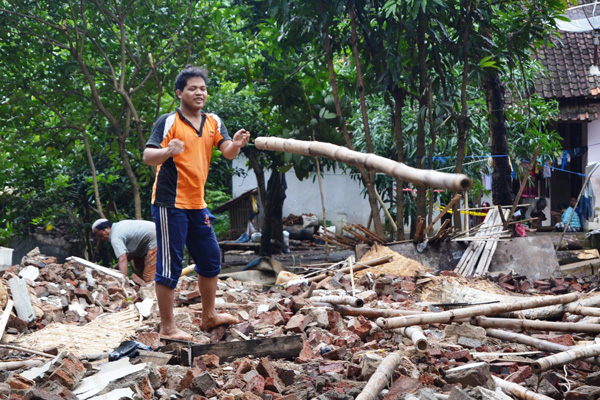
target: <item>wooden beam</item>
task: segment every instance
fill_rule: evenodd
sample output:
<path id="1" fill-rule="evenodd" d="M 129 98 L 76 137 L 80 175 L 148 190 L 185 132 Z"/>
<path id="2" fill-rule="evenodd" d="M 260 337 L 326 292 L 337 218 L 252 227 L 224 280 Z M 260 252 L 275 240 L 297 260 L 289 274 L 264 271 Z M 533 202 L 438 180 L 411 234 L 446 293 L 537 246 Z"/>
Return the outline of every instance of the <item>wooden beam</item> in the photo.
<path id="1" fill-rule="evenodd" d="M 247 357 L 251 355 L 256 358 L 269 356 L 272 359 L 293 359 L 299 355 L 303 347 L 303 339 L 299 334 L 292 336 L 286 336 L 238 341 L 201 345 L 191 345 L 190 350 L 190 354 L 191 360 L 199 356 L 206 354 L 213 354 L 218 356 L 221 361 L 227 362 L 237 358 Z"/>

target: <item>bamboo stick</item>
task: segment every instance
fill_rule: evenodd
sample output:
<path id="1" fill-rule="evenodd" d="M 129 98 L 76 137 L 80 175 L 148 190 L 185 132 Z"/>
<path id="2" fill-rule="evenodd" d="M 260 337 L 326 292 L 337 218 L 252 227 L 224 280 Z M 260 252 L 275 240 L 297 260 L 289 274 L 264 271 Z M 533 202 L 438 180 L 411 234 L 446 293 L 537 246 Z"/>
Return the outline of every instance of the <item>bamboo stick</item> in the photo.
<path id="1" fill-rule="evenodd" d="M 49 358 L 54 358 L 57 356 L 50 354 L 46 353 L 35 350 L 29 349 L 22 347 L 12 345 L 4 344 L 0 344 L 0 347 L 18 351 L 25 352 L 30 354 L 37 355 Z"/>
<path id="2" fill-rule="evenodd" d="M 381 392 L 390 381 L 393 373 L 400 364 L 403 358 L 396 352 L 395 352 L 388 355 L 381 363 L 369 380 L 360 394 L 356 398 L 356 400 L 377 400 Z"/>
<path id="3" fill-rule="evenodd" d="M 514 332 L 491 328 L 487 328 L 486 333 L 487 335 L 498 339 L 515 342 L 531 346 L 543 351 L 550 352 L 564 352 L 572 349 L 572 347 L 540 339 L 537 339 L 527 335 Z M 600 360 L 597 356 L 584 361 L 595 364 L 600 364 Z"/>
<path id="4" fill-rule="evenodd" d="M 353 296 L 322 296 L 318 297 L 312 297 L 311 300 L 315 302 L 328 303 L 336 305 L 349 305 L 355 307 L 361 307 L 365 304 L 363 300 Z"/>
<path id="5" fill-rule="evenodd" d="M 351 165 L 364 167 L 372 171 L 382 172 L 388 175 L 417 185 L 447 189 L 456 192 L 462 192 L 468 190 L 473 186 L 470 178 L 463 174 L 452 174 L 429 170 L 412 168 L 406 165 L 371 153 L 367 154 L 356 152 L 344 147 L 317 141 L 304 141 L 274 137 L 259 137 L 254 140 L 255 147 L 262 150 L 280 151 L 311 156 L 322 156 Z"/>
<path id="6" fill-rule="evenodd" d="M 458 200 L 462 197 L 461 194 L 456 194 L 446 206 L 426 228 L 423 234 L 427 234 L 432 227 L 447 213 Z"/>
<path id="7" fill-rule="evenodd" d="M 560 366 L 578 360 L 600 355 L 600 345 L 593 345 L 591 346 L 583 347 L 548 356 L 537 360 L 531 364 L 531 368 L 534 373 L 540 373 L 552 368 Z"/>
<path id="8" fill-rule="evenodd" d="M 496 318 L 471 317 L 470 324 L 486 328 L 501 328 L 527 330 L 549 331 L 570 332 L 575 332 L 593 334 L 600 334 L 600 324 L 594 324 L 575 323 L 565 322 L 555 322 L 519 319 Z"/>
<path id="9" fill-rule="evenodd" d="M 0 370 L 6 371 L 10 370 L 14 370 L 23 368 L 34 367 L 40 366 L 44 364 L 45 361 L 33 359 L 35 360 L 14 361 L 0 362 Z"/>
<path id="10" fill-rule="evenodd" d="M 339 312 L 344 316 L 362 316 L 366 318 L 374 319 L 382 317 L 390 317 L 406 315 L 415 315 L 422 314 L 422 311 L 408 310 L 381 309 L 369 308 L 359 308 L 343 305 L 334 305 L 330 303 L 318 303 L 313 301 L 313 305 L 321 307 L 327 307 Z"/>
<path id="11" fill-rule="evenodd" d="M 392 330 L 396 333 L 398 333 L 410 339 L 414 345 L 416 350 L 423 353 L 427 352 L 429 349 L 429 344 L 421 328 L 414 326 L 412 327 L 405 327 Z"/>
<path id="12" fill-rule="evenodd" d="M 386 239 L 367 229 L 363 226 L 359 224 L 352 224 L 352 227 L 362 232 L 366 235 L 370 237 L 375 241 L 382 243 L 386 243 Z"/>
<path id="13" fill-rule="evenodd" d="M 382 264 L 384 264 L 392 260 L 394 256 L 384 256 L 379 258 L 363 262 L 358 263 L 357 262 L 353 268 L 354 272 L 358 272 L 358 271 Z M 327 274 L 319 274 L 319 275 L 309 278 L 308 281 L 313 282 L 320 281 L 330 275 Z M 334 272 L 341 272 L 346 273 L 350 271 L 350 267 L 346 267 L 340 269 Z"/>
<path id="14" fill-rule="evenodd" d="M 523 387 L 518 384 L 510 382 L 495 376 L 492 376 L 496 385 L 500 387 L 504 391 L 509 394 L 513 395 L 521 399 L 526 400 L 553 400 L 553 398 L 534 392 Z"/>
<path id="15" fill-rule="evenodd" d="M 9 299 L 8 300 L 6 306 L 0 318 L 0 341 L 1 341 L 7 324 L 14 305 L 14 304 L 13 300 Z"/>
<path id="16" fill-rule="evenodd" d="M 575 314 L 587 316 L 600 317 L 600 309 L 598 308 L 580 306 L 576 304 L 569 304 L 565 306 L 565 311 Z"/>
<path id="17" fill-rule="evenodd" d="M 576 292 L 558 296 L 545 296 L 507 303 L 490 304 L 466 308 L 435 313 L 398 317 L 386 319 L 380 318 L 376 321 L 378 326 L 384 329 L 391 329 L 409 326 L 424 324 L 446 323 L 458 319 L 472 317 L 479 315 L 493 315 L 507 312 L 540 307 L 556 304 L 560 304 L 574 301 L 580 296 Z"/>

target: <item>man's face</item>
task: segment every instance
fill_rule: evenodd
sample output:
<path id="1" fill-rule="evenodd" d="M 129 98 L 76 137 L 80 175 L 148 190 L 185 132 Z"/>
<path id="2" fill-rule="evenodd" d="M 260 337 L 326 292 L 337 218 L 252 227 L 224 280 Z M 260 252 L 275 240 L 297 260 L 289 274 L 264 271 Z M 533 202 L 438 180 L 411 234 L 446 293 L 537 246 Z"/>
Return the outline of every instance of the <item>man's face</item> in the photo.
<path id="1" fill-rule="evenodd" d="M 575 207 L 576 203 L 576 198 L 572 197 L 570 200 L 570 205 L 573 209 Z"/>
<path id="2" fill-rule="evenodd" d="M 101 240 L 106 242 L 109 240 L 111 228 L 107 228 L 103 230 L 101 230 L 95 229 L 94 232 L 97 237 Z"/>
<path id="3" fill-rule="evenodd" d="M 181 101 L 183 105 L 193 110 L 201 110 L 206 103 L 207 95 L 207 89 L 206 84 L 203 78 L 199 77 L 195 77 L 188 79 L 187 83 L 183 90 L 177 90 L 177 95 Z"/>

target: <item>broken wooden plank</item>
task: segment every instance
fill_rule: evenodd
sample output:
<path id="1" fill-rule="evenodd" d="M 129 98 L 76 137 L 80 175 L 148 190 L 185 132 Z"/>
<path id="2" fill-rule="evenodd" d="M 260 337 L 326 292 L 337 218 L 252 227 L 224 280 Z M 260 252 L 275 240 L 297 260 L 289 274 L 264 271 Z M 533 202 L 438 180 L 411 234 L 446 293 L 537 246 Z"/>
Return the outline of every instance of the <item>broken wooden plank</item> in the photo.
<path id="1" fill-rule="evenodd" d="M 597 258 L 600 263 L 600 255 L 597 249 L 582 249 L 580 250 L 571 250 L 557 251 L 556 256 L 560 265 L 564 265 L 578 262 L 586 260 L 596 260 Z"/>
<path id="2" fill-rule="evenodd" d="M 121 272 L 107 268 L 94 263 L 82 258 L 74 256 L 66 258 L 67 261 L 73 261 L 96 270 L 107 275 L 114 277 L 120 280 L 124 280 L 125 278 Z"/>
<path id="3" fill-rule="evenodd" d="M 168 364 L 173 355 L 164 353 L 157 351 L 150 351 L 138 349 L 138 356 L 135 358 L 140 360 L 144 363 L 152 363 L 157 366 L 163 366 Z"/>
<path id="4" fill-rule="evenodd" d="M 236 358 L 246 357 L 251 355 L 257 358 L 269 356 L 272 359 L 293 359 L 299 355 L 303 347 L 303 339 L 300 335 L 285 336 L 270 338 L 266 338 L 218 343 L 203 345 L 190 345 L 190 361 L 199 356 L 206 354 L 213 354 L 218 356 L 220 360 L 228 362 Z"/>
<path id="5" fill-rule="evenodd" d="M 10 314 L 12 311 L 14 303 L 12 299 L 8 299 L 7 304 L 0 318 L 0 343 L 1 341 L 7 324 L 9 319 Z"/>
<path id="6" fill-rule="evenodd" d="M 586 260 L 578 262 L 568 264 L 560 266 L 560 270 L 563 275 L 566 275 L 578 273 L 583 273 L 591 276 L 597 274 L 600 269 L 600 259 L 595 259 L 591 260 Z"/>

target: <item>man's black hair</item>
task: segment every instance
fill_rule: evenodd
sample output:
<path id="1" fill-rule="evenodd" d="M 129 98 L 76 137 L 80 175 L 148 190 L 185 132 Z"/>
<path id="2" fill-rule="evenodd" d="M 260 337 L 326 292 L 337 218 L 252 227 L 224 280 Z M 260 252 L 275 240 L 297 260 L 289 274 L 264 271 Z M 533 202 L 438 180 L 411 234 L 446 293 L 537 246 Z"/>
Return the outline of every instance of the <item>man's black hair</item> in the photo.
<path id="1" fill-rule="evenodd" d="M 206 83 L 208 82 L 207 80 L 208 72 L 204 69 L 188 64 L 177 76 L 175 80 L 175 91 L 179 90 L 183 91 L 183 90 L 187 84 L 187 81 L 191 78 L 198 77 L 203 78 Z"/>
<path id="2" fill-rule="evenodd" d="M 547 201 L 545 197 L 540 197 L 536 202 L 536 207 L 542 209 L 546 207 L 547 203 Z"/>
<path id="3" fill-rule="evenodd" d="M 562 211 L 563 210 L 567 209 L 568 207 L 566 203 L 560 203 L 557 205 L 557 209 Z"/>
<path id="4" fill-rule="evenodd" d="M 102 231 L 112 226 L 113 222 L 109 221 L 106 221 L 99 224 L 95 227 L 95 231 L 96 230 Z"/>

